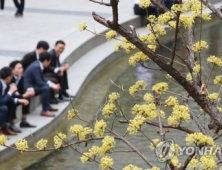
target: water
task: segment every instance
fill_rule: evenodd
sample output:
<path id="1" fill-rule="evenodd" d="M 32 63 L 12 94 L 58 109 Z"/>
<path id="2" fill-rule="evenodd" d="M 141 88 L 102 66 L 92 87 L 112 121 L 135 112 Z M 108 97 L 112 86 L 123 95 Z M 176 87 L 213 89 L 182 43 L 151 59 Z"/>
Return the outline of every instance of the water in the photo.
<path id="1" fill-rule="evenodd" d="M 75 107 L 79 110 L 81 117 L 90 121 L 94 119 L 94 116 L 102 106 L 108 93 L 116 91 L 120 93 L 121 98 L 120 103 L 125 113 L 130 117 L 130 107 L 134 104 L 135 100 L 139 103 L 142 103 L 141 99 L 144 93 L 139 93 L 136 97 L 136 99 L 132 98 L 128 93 L 122 91 L 110 83 L 110 79 L 114 81 L 117 84 L 123 85 L 127 90 L 135 81 L 143 79 L 148 84 L 148 88 L 151 88 L 153 84 L 162 81 L 166 81 L 165 74 L 159 71 L 155 71 L 147 70 L 141 67 L 132 67 L 128 65 L 128 56 L 123 56 L 110 63 L 90 82 L 78 101 Z M 34 153 L 24 153 L 19 155 L 0 165 L 2 169 L 23 169 L 25 166 L 27 170 L 44 170 L 64 169 L 70 170 L 74 169 L 83 170 L 88 169 L 95 170 L 99 169 L 97 164 L 93 163 L 88 163 L 82 164 L 79 159 L 80 155 L 70 148 L 67 148 L 52 152 L 47 156 L 48 152 Z M 204 27 L 203 39 L 209 42 L 209 49 L 202 55 L 205 59 L 210 55 L 218 55 L 222 46 L 222 34 L 221 30 L 222 26 L 219 20 L 212 21 L 213 25 Z M 134 153 L 117 153 L 114 155 L 110 155 L 114 160 L 115 163 L 114 168 L 119 169 L 129 164 L 133 164 L 143 168 L 148 168 L 146 164 Z M 139 132 L 138 135 L 126 137 L 140 150 L 153 162 L 159 166 L 157 159 L 154 154 L 149 148 L 150 142 L 145 139 Z M 184 138 L 186 134 L 171 129 L 166 138 L 171 139 L 180 144 L 184 144 Z M 144 125 L 142 129 L 151 139 L 158 137 L 157 132 L 158 128 Z M 58 125 L 57 131 L 66 133 L 71 125 L 81 123 L 77 121 L 69 122 L 65 120 L 64 122 Z M 131 149 L 121 142 L 117 141 L 115 151 L 127 151 Z M 124 133 L 128 125 L 116 124 L 114 130 L 120 133 Z M 83 143 L 79 147 L 83 148 L 83 152 L 90 148 L 93 145 L 101 145 L 101 142 L 93 141 L 95 142 L 89 143 L 87 147 Z M 180 86 L 172 84 L 170 90 L 181 94 L 185 94 Z M 179 43 L 177 50 L 184 57 L 186 57 L 185 48 Z M 212 79 L 209 85 L 209 93 L 216 92 L 220 89 L 212 85 Z M 182 124 L 183 126 L 197 130 L 197 128 L 192 121 L 188 124 Z M 208 65 L 203 65 L 205 70 L 202 78 L 206 79 L 209 69 Z M 192 107 L 195 113 L 199 115 L 199 107 L 192 103 Z M 54 132 L 46 137 L 48 140 L 53 141 Z M 180 72 L 186 76 L 187 72 L 183 67 L 180 67 Z M 158 51 L 163 54 L 170 57 L 170 53 L 166 51 Z M 215 68 L 217 74 L 222 71 L 218 68 Z M 172 42 L 170 42 L 166 45 L 172 46 Z M 155 67 L 156 66 L 150 62 L 151 67 Z M 51 142 L 48 146 L 54 146 Z M 166 118 L 170 113 L 169 109 Z M 142 139 L 138 143 L 138 138 Z M 31 166 L 27 167 L 29 164 L 33 164 Z M 208 120 L 207 115 L 205 120 Z M 209 32 L 211 29 L 215 30 Z M 211 77 L 214 78 L 215 74 Z"/>

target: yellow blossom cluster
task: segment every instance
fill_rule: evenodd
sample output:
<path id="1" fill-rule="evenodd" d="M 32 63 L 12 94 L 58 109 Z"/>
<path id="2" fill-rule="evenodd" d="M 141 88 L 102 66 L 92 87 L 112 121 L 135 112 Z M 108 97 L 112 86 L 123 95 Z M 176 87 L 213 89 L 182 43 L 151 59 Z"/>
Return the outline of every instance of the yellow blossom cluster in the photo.
<path id="1" fill-rule="evenodd" d="M 117 52 L 120 51 L 121 47 L 122 49 L 122 43 L 120 42 L 116 42 L 114 45 L 115 52 L 116 50 Z"/>
<path id="2" fill-rule="evenodd" d="M 111 103 L 107 103 L 103 108 L 102 113 L 106 118 L 109 118 L 114 112 L 116 108 L 115 104 Z"/>
<path id="3" fill-rule="evenodd" d="M 122 44 L 123 42 L 122 46 L 125 50 L 127 53 L 128 53 L 135 49 L 137 47 L 131 43 L 125 38 L 123 36 L 122 40 Z"/>
<path id="4" fill-rule="evenodd" d="M 107 32 L 106 35 L 106 39 L 109 40 L 113 39 L 117 37 L 117 32 L 112 30 L 111 30 Z"/>
<path id="5" fill-rule="evenodd" d="M 44 150 L 46 148 L 48 141 L 47 139 L 42 139 L 38 141 L 35 145 L 35 147 L 39 150 Z"/>
<path id="6" fill-rule="evenodd" d="M 182 12 L 182 4 L 175 4 L 171 7 L 171 11 L 175 13 Z"/>
<path id="7" fill-rule="evenodd" d="M 193 69 L 194 74 L 196 74 L 200 73 L 201 68 L 202 67 L 198 64 L 194 66 Z"/>
<path id="8" fill-rule="evenodd" d="M 166 77 L 166 79 L 171 80 L 173 80 L 173 77 L 171 75 L 167 74 Z"/>
<path id="9" fill-rule="evenodd" d="M 140 8 L 148 8 L 151 4 L 150 0 L 140 0 L 139 5 Z"/>
<path id="10" fill-rule="evenodd" d="M 155 52 L 156 50 L 156 45 L 153 45 L 151 44 L 147 46 L 151 51 Z"/>
<path id="11" fill-rule="evenodd" d="M 193 51 L 196 52 L 200 53 L 204 48 L 207 49 L 208 47 L 208 45 L 206 41 L 201 41 L 203 40 L 196 42 L 193 46 Z"/>
<path id="12" fill-rule="evenodd" d="M 154 102 L 154 98 L 152 94 L 148 93 L 145 94 L 143 99 L 148 103 L 153 103 Z"/>
<path id="13" fill-rule="evenodd" d="M 82 163 L 86 163 L 85 162 L 90 160 L 92 156 L 90 153 L 83 153 L 83 154 L 80 159 Z"/>
<path id="14" fill-rule="evenodd" d="M 133 66 L 136 66 L 136 63 L 139 62 L 144 62 L 150 59 L 149 58 L 149 57 L 142 52 L 138 52 L 136 53 L 132 56 L 129 58 L 129 64 Z"/>
<path id="15" fill-rule="evenodd" d="M 80 31 L 84 31 L 87 27 L 87 26 L 86 22 L 81 23 L 79 25 L 79 29 Z"/>
<path id="16" fill-rule="evenodd" d="M 163 106 L 172 107 L 173 107 L 179 104 L 178 101 L 179 100 L 175 97 L 171 96 L 166 100 L 165 101 L 165 105 Z"/>
<path id="17" fill-rule="evenodd" d="M 191 134 L 188 134 L 186 138 L 186 141 L 187 145 L 194 144 L 196 144 L 196 146 L 213 146 L 214 144 L 213 138 L 209 136 L 204 135 L 201 133 L 195 133 Z"/>
<path id="18" fill-rule="evenodd" d="M 215 160 L 213 156 L 209 155 L 203 155 L 203 157 L 202 155 L 200 159 L 201 165 L 201 169 L 206 170 L 213 170 L 217 169 L 217 165 L 218 166 L 216 161 Z"/>
<path id="19" fill-rule="evenodd" d="M 168 89 L 168 84 L 164 82 L 162 82 L 155 84 L 152 88 L 153 92 L 154 90 L 157 95 L 161 95 L 165 93 Z"/>
<path id="20" fill-rule="evenodd" d="M 176 29 L 176 21 L 169 21 L 168 24 L 170 28 Z"/>
<path id="21" fill-rule="evenodd" d="M 149 22 L 149 23 L 153 24 L 151 23 L 155 23 L 156 19 L 157 19 L 155 15 L 148 15 L 147 19 Z"/>
<path id="22" fill-rule="evenodd" d="M 133 109 L 132 107 L 133 112 L 131 113 L 136 114 L 142 116 L 147 119 L 150 120 L 152 120 L 158 118 L 158 115 L 156 105 L 153 103 L 151 103 L 147 105 L 137 105 L 139 104 L 134 105 Z M 160 114 L 161 118 L 163 119 L 165 118 L 165 114 L 161 109 Z"/>
<path id="23" fill-rule="evenodd" d="M 113 102 L 117 100 L 120 96 L 119 93 L 115 92 L 111 93 L 108 97 L 109 101 L 107 102 Z"/>
<path id="24" fill-rule="evenodd" d="M 102 145 L 100 149 L 100 155 L 103 156 L 108 152 L 114 148 L 115 146 L 115 139 L 114 138 L 110 136 L 106 136 L 102 141 Z"/>
<path id="25" fill-rule="evenodd" d="M 174 16 L 171 12 L 165 12 L 165 13 L 158 16 L 158 23 L 163 24 L 168 23 L 172 18 L 173 20 Z"/>
<path id="26" fill-rule="evenodd" d="M 211 56 L 207 58 L 207 62 L 209 62 L 213 64 L 213 65 L 217 65 L 221 67 L 222 67 L 222 60 L 219 58 L 215 56 Z"/>
<path id="27" fill-rule="evenodd" d="M 71 125 L 69 132 L 70 130 L 70 132 L 73 136 L 77 136 L 80 140 L 85 140 L 87 136 L 91 133 L 92 133 L 92 129 L 88 127 L 83 128 L 83 126 L 81 125 L 73 125 L 72 127 Z"/>
<path id="28" fill-rule="evenodd" d="M 215 85 L 222 85 L 222 76 L 220 75 L 219 75 L 215 77 L 214 82 Z"/>
<path id="29" fill-rule="evenodd" d="M 0 135 L 0 146 L 5 146 L 7 142 L 8 139 L 7 138 L 5 135 Z"/>
<path id="30" fill-rule="evenodd" d="M 150 169 L 145 169 L 148 170 L 159 170 L 161 169 L 157 167 L 153 167 Z"/>
<path id="31" fill-rule="evenodd" d="M 71 120 L 77 117 L 78 115 L 78 110 L 74 109 L 72 109 L 68 111 L 67 119 L 70 120 Z"/>
<path id="32" fill-rule="evenodd" d="M 150 31 L 155 32 L 155 36 L 158 35 L 165 35 L 166 33 L 166 31 L 163 25 L 157 24 L 149 24 L 148 26 L 147 24 L 147 29 Z"/>
<path id="33" fill-rule="evenodd" d="M 197 169 L 199 166 L 199 161 L 195 155 L 190 162 L 189 161 L 188 168 L 193 169 Z"/>
<path id="34" fill-rule="evenodd" d="M 96 121 L 94 128 L 94 132 L 92 133 L 94 133 L 96 137 L 102 137 L 105 131 L 105 129 L 107 126 L 106 122 L 103 120 L 99 120 L 101 121 Z"/>
<path id="35" fill-rule="evenodd" d="M 54 137 L 54 145 L 55 149 L 58 149 L 62 146 L 63 142 L 63 141 L 66 137 L 66 135 L 61 133 L 60 133 L 55 136 Z"/>
<path id="36" fill-rule="evenodd" d="M 17 149 L 18 150 L 22 152 L 28 150 L 29 146 L 28 148 L 28 144 L 26 140 L 25 139 L 21 139 L 15 143 L 15 145 Z"/>
<path id="37" fill-rule="evenodd" d="M 192 81 L 192 77 L 191 73 L 188 73 L 186 77 L 187 82 L 188 81 Z"/>
<path id="38" fill-rule="evenodd" d="M 181 163 L 179 163 L 179 160 L 177 156 L 175 155 L 170 159 L 172 164 L 176 167 L 179 168 L 181 165 Z"/>
<path id="39" fill-rule="evenodd" d="M 102 170 L 106 169 L 110 169 L 114 163 L 113 159 L 107 156 L 103 157 L 102 157 L 100 162 L 100 166 Z"/>
<path id="40" fill-rule="evenodd" d="M 180 123 L 184 121 L 188 121 L 190 120 L 190 116 L 188 107 L 187 107 L 183 105 L 175 105 L 173 109 L 172 115 L 170 116 L 169 116 L 168 120 L 168 124 L 174 127 L 177 127 Z"/>
<path id="41" fill-rule="evenodd" d="M 100 154 L 100 147 L 96 146 L 92 146 L 89 150 L 89 154 L 93 156 L 96 156 Z"/>
<path id="42" fill-rule="evenodd" d="M 152 34 L 147 35 L 147 34 L 139 36 L 139 38 L 142 42 L 154 45 L 157 43 L 156 41 L 158 37 L 158 34 L 150 33 Z"/>
<path id="43" fill-rule="evenodd" d="M 127 129 L 128 132 L 129 130 L 129 134 L 133 135 L 136 134 L 141 127 L 145 120 L 145 118 L 143 116 L 137 115 L 134 119 L 129 121 L 129 125 Z"/>
<path id="44" fill-rule="evenodd" d="M 218 98 L 218 93 L 211 93 L 213 94 L 209 94 L 208 97 L 210 100 L 214 102 L 214 101 L 218 100 L 219 103 L 220 98 Z"/>
<path id="45" fill-rule="evenodd" d="M 158 144 L 160 143 L 160 139 L 153 139 L 151 143 L 150 144 L 150 149 L 151 151 L 155 149 Z M 153 142 L 153 143 L 152 144 L 152 142 Z"/>
<path id="46" fill-rule="evenodd" d="M 131 164 L 127 166 L 122 169 L 123 170 L 142 170 L 142 168 L 140 168 Z"/>
<path id="47" fill-rule="evenodd" d="M 134 84 L 134 85 L 129 88 L 129 91 L 130 95 L 134 96 L 135 94 L 136 93 L 141 90 L 145 90 L 147 85 L 145 82 L 146 81 L 140 80 L 138 81 Z"/>
<path id="48" fill-rule="evenodd" d="M 186 14 L 181 14 L 179 19 L 182 24 L 183 24 L 184 28 L 190 28 L 194 22 L 194 20 L 192 16 L 184 15 Z"/>

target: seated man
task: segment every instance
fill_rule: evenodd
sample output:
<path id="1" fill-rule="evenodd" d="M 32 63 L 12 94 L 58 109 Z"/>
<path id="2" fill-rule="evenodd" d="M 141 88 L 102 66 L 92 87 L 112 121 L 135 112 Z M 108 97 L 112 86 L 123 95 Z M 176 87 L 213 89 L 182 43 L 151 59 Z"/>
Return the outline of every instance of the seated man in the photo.
<path id="1" fill-rule="evenodd" d="M 34 96 L 34 91 L 27 90 L 24 94 L 23 77 L 23 68 L 21 62 L 17 60 L 10 62 L 9 66 L 12 70 L 13 76 L 11 82 L 12 83 L 16 84 L 18 90 L 14 93 L 13 97 L 15 97 L 23 99 L 28 99 Z M 29 105 L 25 106 L 23 104 L 22 109 L 22 119 L 20 125 L 20 127 L 24 128 L 25 127 L 37 127 L 34 125 L 32 125 L 26 121 L 28 113 L 29 113 Z M 13 105 L 15 106 L 11 109 L 12 115 L 12 120 L 11 120 L 9 129 L 17 133 L 18 133 L 22 132 L 14 125 L 14 121 L 12 121 L 16 119 L 16 111 L 17 105 Z"/>
<path id="2" fill-rule="evenodd" d="M 33 62 L 39 59 L 39 55 L 43 52 L 46 52 L 49 48 L 49 44 L 45 41 L 39 41 L 38 43 L 35 51 L 27 53 L 23 58 L 21 61 L 22 65 L 23 65 L 23 69 L 26 70 L 29 65 Z"/>
<path id="3" fill-rule="evenodd" d="M 48 52 L 44 52 L 40 54 L 39 59 L 31 64 L 25 71 L 23 76 L 24 78 L 24 90 L 30 89 L 34 90 L 36 96 L 37 95 L 41 95 L 42 110 L 40 114 L 43 116 L 54 117 L 55 115 L 49 111 L 56 111 L 59 109 L 52 108 L 49 103 L 50 97 L 50 87 L 55 90 L 58 91 L 60 88 L 60 86 L 55 84 L 52 82 L 46 80 L 43 76 L 43 75 L 42 71 L 49 66 L 49 65 L 51 61 L 51 56 Z"/>
<path id="4" fill-rule="evenodd" d="M 74 96 L 70 96 L 66 91 L 68 89 L 68 85 L 67 70 L 69 69 L 69 65 L 67 64 L 66 64 L 62 66 L 59 59 L 60 55 L 61 55 L 65 48 L 65 42 L 61 40 L 57 41 L 55 44 L 54 50 L 53 48 L 49 53 L 50 53 L 52 57 L 50 65 L 51 66 L 44 70 L 44 76 L 49 79 L 55 78 L 57 81 L 54 83 L 58 82 L 60 84 L 61 88 L 60 92 L 59 93 L 59 98 L 60 100 L 64 100 L 69 101 L 69 97 L 73 97 Z"/>
<path id="5" fill-rule="evenodd" d="M 23 99 L 13 98 L 12 95 L 17 89 L 16 85 L 13 84 L 9 86 L 10 81 L 11 83 L 12 75 L 12 71 L 10 67 L 5 67 L 1 69 L 0 74 L 1 79 L 0 80 L 0 112 L 1 118 L 0 122 L 1 134 L 10 135 L 16 135 L 16 133 L 10 130 L 8 122 L 9 123 L 11 119 L 11 115 L 12 117 L 10 110 L 13 107 L 11 107 L 14 103 L 17 104 L 17 103 L 25 105 L 29 104 L 29 101 L 25 99 Z"/>

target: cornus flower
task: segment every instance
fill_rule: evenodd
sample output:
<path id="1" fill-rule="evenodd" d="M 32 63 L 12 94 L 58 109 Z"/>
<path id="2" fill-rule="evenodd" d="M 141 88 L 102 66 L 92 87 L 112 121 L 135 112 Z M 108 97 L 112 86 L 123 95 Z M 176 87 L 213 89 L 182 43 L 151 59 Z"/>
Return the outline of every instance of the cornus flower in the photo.
<path id="1" fill-rule="evenodd" d="M 17 149 L 18 150 L 22 152 L 28 150 L 29 146 L 28 148 L 28 144 L 26 140 L 25 139 L 21 139 L 15 143 L 15 145 Z"/>
<path id="2" fill-rule="evenodd" d="M 128 53 L 135 49 L 137 47 L 131 43 L 125 38 L 123 37 L 122 39 L 123 47 L 127 53 Z"/>
<path id="3" fill-rule="evenodd" d="M 220 75 L 219 75 L 215 77 L 214 82 L 215 85 L 222 85 L 222 76 Z"/>
<path id="4" fill-rule="evenodd" d="M 165 101 L 165 105 L 163 106 L 172 107 L 173 107 L 179 104 L 178 101 L 179 100 L 175 97 L 171 96 L 166 100 Z"/>
<path id="5" fill-rule="evenodd" d="M 142 168 L 140 168 L 131 164 L 123 168 L 123 170 L 142 170 Z"/>
<path id="6" fill-rule="evenodd" d="M 42 150 L 46 148 L 48 141 L 49 140 L 43 139 L 42 139 L 38 141 L 35 145 L 36 148 L 40 150 Z"/>
<path id="7" fill-rule="evenodd" d="M 145 169 L 148 170 L 159 170 L 161 169 L 157 167 L 153 167 L 150 169 Z"/>
<path id="8" fill-rule="evenodd" d="M 174 127 L 176 127 L 183 121 L 189 121 L 190 119 L 189 109 L 186 106 L 182 105 L 175 105 L 173 109 L 172 115 L 170 116 L 169 116 L 168 120 L 168 124 Z"/>
<path id="9" fill-rule="evenodd" d="M 193 51 L 196 52 L 201 52 L 204 48 L 207 49 L 208 47 L 208 45 L 206 41 L 199 41 L 193 45 Z"/>
<path id="10" fill-rule="evenodd" d="M 182 24 L 183 24 L 184 28 L 190 28 L 194 22 L 194 20 L 192 16 L 188 16 L 184 14 L 181 14 L 179 19 Z"/>
<path id="11" fill-rule="evenodd" d="M 115 52 L 116 50 L 117 52 L 120 51 L 120 48 L 121 50 L 122 46 L 121 42 L 116 42 L 114 45 Z"/>
<path id="12" fill-rule="evenodd" d="M 107 118 L 111 116 L 114 112 L 116 108 L 114 104 L 112 103 L 107 103 L 104 107 L 102 111 L 102 114 Z"/>
<path id="13" fill-rule="evenodd" d="M 95 156 L 99 155 L 100 151 L 100 147 L 96 146 L 92 146 L 89 150 L 89 154 L 93 156 Z"/>
<path id="14" fill-rule="evenodd" d="M 193 68 L 193 71 L 195 74 L 200 73 L 201 67 L 198 63 L 197 66 L 196 64 Z"/>
<path id="15" fill-rule="evenodd" d="M 108 151 L 112 150 L 115 146 L 115 139 L 114 138 L 110 136 L 106 136 L 102 141 L 102 145 L 100 149 L 100 156 L 101 156 L 105 155 Z"/>
<path id="16" fill-rule="evenodd" d="M 171 11 L 175 13 L 181 12 L 182 10 L 182 5 L 180 4 L 175 4 L 171 7 Z"/>
<path id="17" fill-rule="evenodd" d="M 161 95 L 165 93 L 168 89 L 168 84 L 164 82 L 159 83 L 155 84 L 152 88 L 153 92 L 154 90 L 157 95 Z"/>
<path id="18" fill-rule="evenodd" d="M 87 27 L 86 22 L 81 23 L 79 25 L 79 29 L 80 31 L 84 31 Z"/>
<path id="19" fill-rule="evenodd" d="M 162 24 L 162 25 L 168 22 L 175 17 L 173 15 L 171 12 L 167 12 L 158 16 L 158 23 Z"/>
<path id="20" fill-rule="evenodd" d="M 218 166 L 216 161 L 214 160 L 215 158 L 211 155 L 203 155 L 202 157 L 201 155 L 200 161 L 201 165 L 201 169 L 208 170 L 212 170 L 217 169 L 217 165 Z"/>
<path id="21" fill-rule="evenodd" d="M 135 85 L 134 85 L 129 88 L 129 92 L 133 97 L 135 94 L 135 93 L 141 90 L 145 90 L 145 89 L 147 85 L 145 82 L 146 81 L 140 80 L 136 82 Z"/>
<path id="22" fill-rule="evenodd" d="M 199 166 L 199 160 L 195 157 L 197 156 L 194 156 L 188 165 L 188 168 L 193 169 L 197 169 Z"/>
<path id="23" fill-rule="evenodd" d="M 150 0 L 140 0 L 139 5 L 140 8 L 148 8 L 151 4 Z"/>
<path id="24" fill-rule="evenodd" d="M 152 141 L 153 143 L 150 143 L 150 149 L 151 151 L 155 149 L 157 144 L 160 142 L 160 139 L 153 139 Z M 155 146 L 153 145 L 154 142 Z"/>
<path id="25" fill-rule="evenodd" d="M 8 139 L 7 138 L 5 135 L 0 135 L 0 146 L 5 146 L 7 142 Z"/>
<path id="26" fill-rule="evenodd" d="M 62 145 L 63 143 L 63 139 L 67 138 L 66 137 L 66 135 L 61 133 L 60 133 L 55 136 L 54 137 L 54 145 L 55 149 L 59 149 Z"/>
<path id="27" fill-rule="evenodd" d="M 213 146 L 214 144 L 213 138 L 209 136 L 204 135 L 201 133 L 195 133 L 191 134 L 188 134 L 185 140 L 186 140 L 186 143 L 187 145 L 194 144 L 197 146 Z"/>
<path id="28" fill-rule="evenodd" d="M 90 153 L 83 153 L 83 154 L 80 158 L 81 162 L 84 163 L 87 161 L 89 161 L 92 156 Z"/>
<path id="29" fill-rule="evenodd" d="M 141 127 L 145 120 L 145 118 L 139 115 L 137 115 L 134 119 L 129 121 L 130 122 L 128 127 L 127 130 L 132 135 L 136 134 Z"/>
<path id="30" fill-rule="evenodd" d="M 222 67 L 222 60 L 219 58 L 215 56 L 211 56 L 207 58 L 207 62 L 209 62 L 213 64 L 213 65 L 217 65 L 221 67 Z"/>
<path id="31" fill-rule="evenodd" d="M 147 20 L 150 22 L 148 23 L 153 23 L 157 20 L 156 19 L 155 15 L 149 15 L 147 18 Z"/>
<path id="32" fill-rule="evenodd" d="M 143 99 L 148 103 L 153 103 L 154 102 L 154 98 L 152 94 L 148 93 L 145 94 Z"/>
<path id="33" fill-rule="evenodd" d="M 109 102 L 113 102 L 117 100 L 120 96 L 119 94 L 120 93 L 115 92 L 111 93 L 108 97 L 109 98 Z"/>
<path id="34" fill-rule="evenodd" d="M 96 121 L 94 128 L 94 133 L 96 137 L 102 137 L 104 133 L 105 129 L 107 125 L 105 121 L 104 123 L 104 120 L 99 120 L 101 121 Z"/>
<path id="35" fill-rule="evenodd" d="M 78 115 L 78 110 L 74 109 L 72 109 L 68 111 L 67 119 L 70 120 L 71 120 L 77 117 Z"/>
<path id="36" fill-rule="evenodd" d="M 156 50 L 156 45 L 149 45 L 147 46 L 151 51 L 155 52 Z"/>
<path id="37" fill-rule="evenodd" d="M 140 62 L 144 62 L 150 59 L 149 58 L 149 57 L 142 52 L 138 52 L 136 53 L 132 56 L 129 58 L 129 64 L 133 66 L 136 66 L 136 63 Z"/>
<path id="38" fill-rule="evenodd" d="M 218 98 L 218 93 L 211 93 L 213 94 L 209 94 L 208 97 L 211 101 L 216 101 L 217 99 L 220 100 L 220 98 Z"/>
<path id="39" fill-rule="evenodd" d="M 168 24 L 170 27 L 171 28 L 176 29 L 176 22 L 174 21 L 169 21 Z"/>
<path id="40" fill-rule="evenodd" d="M 202 18 L 204 21 L 208 21 L 211 20 L 211 15 L 208 13 L 202 13 Z"/>
<path id="41" fill-rule="evenodd" d="M 106 33 L 106 39 L 109 40 L 113 39 L 117 37 L 117 32 L 112 30 Z"/>
<path id="42" fill-rule="evenodd" d="M 114 163 L 113 159 L 107 156 L 103 157 L 102 157 L 100 162 L 100 166 L 102 170 L 111 168 Z"/>
<path id="43" fill-rule="evenodd" d="M 170 160 L 173 165 L 177 167 L 180 167 L 181 165 L 179 162 L 179 161 L 178 157 L 174 155 Z"/>
<path id="44" fill-rule="evenodd" d="M 70 133 L 74 136 L 78 136 L 80 140 L 84 140 L 91 132 L 92 134 L 92 129 L 88 127 L 84 128 L 83 127 L 82 125 L 73 125 L 75 126 L 71 126 L 70 129 Z"/>
<path id="45" fill-rule="evenodd" d="M 192 81 L 192 78 L 191 73 L 188 73 L 186 77 L 186 80 L 191 81 Z"/>

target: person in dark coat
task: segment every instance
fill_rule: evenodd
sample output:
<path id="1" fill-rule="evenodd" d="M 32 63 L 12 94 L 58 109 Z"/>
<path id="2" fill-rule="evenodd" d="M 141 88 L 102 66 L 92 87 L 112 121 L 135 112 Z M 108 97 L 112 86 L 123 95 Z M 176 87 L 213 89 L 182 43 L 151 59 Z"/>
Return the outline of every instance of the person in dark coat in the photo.
<path id="1" fill-rule="evenodd" d="M 41 95 L 42 110 L 40 114 L 42 116 L 54 117 L 55 115 L 49 111 L 56 111 L 59 109 L 52 108 L 49 103 L 50 97 L 50 88 L 51 88 L 57 91 L 60 89 L 60 86 L 55 84 L 52 82 L 45 79 L 42 72 L 43 72 L 44 68 L 47 68 L 49 65 L 51 61 L 51 56 L 48 52 L 44 52 L 40 54 L 39 59 L 31 64 L 25 71 L 23 76 L 24 78 L 24 89 L 25 91 L 29 89 L 35 90 L 34 91 L 36 96 L 37 95 Z"/>
<path id="2" fill-rule="evenodd" d="M 0 134 L 2 133 L 6 135 L 16 135 L 16 133 L 10 130 L 9 127 L 10 123 L 9 125 L 12 116 L 10 110 L 12 105 L 17 103 L 25 105 L 29 104 L 29 101 L 25 99 L 21 99 L 15 98 L 13 97 L 13 93 L 17 91 L 17 88 L 15 84 L 10 84 L 12 77 L 12 69 L 9 67 L 5 67 L 1 69 L 0 74 L 1 79 L 0 80 L 0 129 L 1 133 Z"/>
<path id="3" fill-rule="evenodd" d="M 23 68 L 21 63 L 19 60 L 15 60 L 10 63 L 9 66 L 12 70 L 13 75 L 12 78 L 11 83 L 12 83 L 16 84 L 17 88 L 16 94 L 15 92 L 13 95 L 13 97 L 28 99 L 34 96 L 34 91 L 26 90 L 28 91 L 24 92 L 23 73 Z M 36 127 L 35 125 L 31 125 L 31 124 L 27 122 L 27 116 L 29 113 L 29 105 L 25 106 L 23 104 L 22 109 L 22 119 L 20 125 L 21 128 L 32 127 Z M 14 104 L 12 107 L 11 111 L 12 117 L 11 123 L 9 129 L 17 133 L 18 133 L 22 132 L 14 125 L 14 121 L 16 118 L 16 109 L 18 105 L 19 104 Z"/>
<path id="4" fill-rule="evenodd" d="M 34 62 L 35 61 L 39 59 L 39 55 L 44 52 L 46 52 L 49 48 L 49 44 L 45 41 L 39 41 L 38 43 L 35 51 L 27 53 L 22 59 L 21 62 L 23 66 L 23 69 L 26 70 L 28 66 Z"/>

